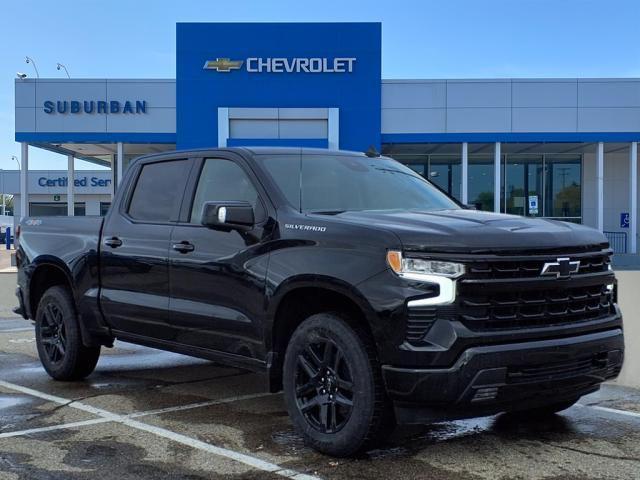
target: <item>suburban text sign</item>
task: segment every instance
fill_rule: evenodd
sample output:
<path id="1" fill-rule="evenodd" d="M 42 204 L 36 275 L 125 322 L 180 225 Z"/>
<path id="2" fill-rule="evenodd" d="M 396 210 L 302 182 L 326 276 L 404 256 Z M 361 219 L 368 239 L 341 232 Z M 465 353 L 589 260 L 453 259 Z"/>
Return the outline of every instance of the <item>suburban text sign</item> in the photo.
<path id="1" fill-rule="evenodd" d="M 145 100 L 125 101 L 122 102 L 114 100 L 110 101 L 78 100 L 58 100 L 56 101 L 48 100 L 43 102 L 43 111 L 47 114 L 139 114 L 143 114 L 147 113 L 147 103 Z"/>

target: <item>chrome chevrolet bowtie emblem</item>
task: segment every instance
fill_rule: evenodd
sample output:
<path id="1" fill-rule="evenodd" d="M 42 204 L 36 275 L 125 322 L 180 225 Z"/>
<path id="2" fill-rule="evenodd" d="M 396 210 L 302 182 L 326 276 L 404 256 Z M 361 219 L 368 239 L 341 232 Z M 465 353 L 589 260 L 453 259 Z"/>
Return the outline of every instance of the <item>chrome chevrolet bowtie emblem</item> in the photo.
<path id="1" fill-rule="evenodd" d="M 543 276 L 554 275 L 558 278 L 568 278 L 573 274 L 578 273 L 580 265 L 580 260 L 572 261 L 568 258 L 558 258 L 556 262 L 551 262 L 545 263 L 542 269 L 541 274 Z"/>
<path id="2" fill-rule="evenodd" d="M 216 58 L 216 60 L 210 60 L 206 61 L 203 68 L 208 69 L 215 70 L 219 72 L 229 72 L 233 69 L 240 69 L 243 63 L 243 60 L 231 60 L 228 58 Z"/>

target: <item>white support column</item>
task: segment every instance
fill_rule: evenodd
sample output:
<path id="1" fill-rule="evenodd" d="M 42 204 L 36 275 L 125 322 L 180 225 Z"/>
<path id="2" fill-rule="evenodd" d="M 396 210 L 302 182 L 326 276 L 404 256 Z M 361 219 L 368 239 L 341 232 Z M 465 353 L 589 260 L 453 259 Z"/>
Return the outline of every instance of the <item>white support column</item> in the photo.
<path id="1" fill-rule="evenodd" d="M 468 202 L 468 143 L 463 141 L 462 146 L 461 171 L 461 203 L 467 206 Z"/>
<path id="2" fill-rule="evenodd" d="M 223 148 L 227 146 L 227 141 L 229 137 L 229 108 L 223 107 L 218 107 L 218 147 Z"/>
<path id="3" fill-rule="evenodd" d="M 329 108 L 328 111 L 327 127 L 328 129 L 328 148 L 334 150 L 339 149 L 339 108 Z"/>
<path id="4" fill-rule="evenodd" d="M 28 159 L 28 144 L 22 141 L 21 146 L 21 161 L 20 184 L 20 217 L 21 219 L 29 215 L 28 206 Z"/>
<path id="5" fill-rule="evenodd" d="M 501 143 L 496 141 L 494 152 L 494 212 L 498 213 L 500 212 L 501 192 L 501 166 L 500 162 L 501 158 Z"/>
<path id="6" fill-rule="evenodd" d="M 75 178 L 74 163 L 74 155 L 68 155 L 68 161 L 67 184 L 67 216 L 74 216 L 74 208 L 75 204 L 74 193 L 74 182 Z"/>
<path id="7" fill-rule="evenodd" d="M 4 216 L 6 213 L 6 202 L 5 191 L 4 174 L 4 170 L 0 168 L 0 172 L 2 175 L 2 215 Z"/>
<path id="8" fill-rule="evenodd" d="M 114 195 L 115 197 L 116 183 L 116 155 L 112 155 L 111 164 L 111 200 L 113 201 Z"/>
<path id="9" fill-rule="evenodd" d="M 117 187 L 121 184 L 123 176 L 124 149 L 123 143 L 118 141 L 117 145 L 116 168 L 116 175 Z"/>
<path id="10" fill-rule="evenodd" d="M 598 142 L 597 147 L 596 164 L 597 162 L 596 171 L 596 188 L 597 210 L 597 230 L 604 231 L 604 142 Z"/>
<path id="11" fill-rule="evenodd" d="M 635 254 L 637 253 L 637 228 L 638 224 L 637 219 L 637 191 L 638 170 L 637 166 L 638 154 L 638 142 L 631 142 L 630 149 L 630 168 L 629 172 L 630 182 L 629 188 L 630 196 L 629 201 L 630 205 L 629 212 L 629 238 L 628 253 Z"/>

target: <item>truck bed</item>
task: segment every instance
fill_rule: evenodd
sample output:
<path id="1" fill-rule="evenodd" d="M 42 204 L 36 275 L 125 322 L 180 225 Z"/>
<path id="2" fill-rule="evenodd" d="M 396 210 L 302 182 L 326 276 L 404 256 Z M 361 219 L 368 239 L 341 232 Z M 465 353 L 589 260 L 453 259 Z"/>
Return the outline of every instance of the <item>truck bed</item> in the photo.
<path id="1" fill-rule="evenodd" d="M 43 256 L 52 256 L 62 260 L 72 269 L 74 264 L 87 254 L 97 254 L 99 250 L 99 241 L 104 217 L 96 216 L 68 217 L 61 216 L 59 217 L 27 217 L 20 222 L 20 229 L 19 242 L 26 257 L 24 260 L 30 263 Z"/>

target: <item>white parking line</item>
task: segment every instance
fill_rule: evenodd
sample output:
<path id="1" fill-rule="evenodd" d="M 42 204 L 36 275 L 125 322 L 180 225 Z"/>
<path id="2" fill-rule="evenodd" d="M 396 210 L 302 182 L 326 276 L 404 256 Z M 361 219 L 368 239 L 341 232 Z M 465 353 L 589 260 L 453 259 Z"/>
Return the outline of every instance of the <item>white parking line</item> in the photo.
<path id="1" fill-rule="evenodd" d="M 252 399 L 276 395 L 268 392 L 263 392 L 261 393 L 251 394 L 234 397 L 230 397 L 218 400 L 213 400 L 200 402 L 179 406 L 169 407 L 153 410 L 137 412 L 126 415 L 127 417 L 132 418 L 144 417 L 145 416 L 176 412 L 198 408 L 223 404 Z"/>
<path id="2" fill-rule="evenodd" d="M 76 401 L 74 401 L 19 385 L 0 380 L 0 386 L 45 400 L 77 409 L 102 417 L 94 420 L 112 421 L 165 438 L 219 456 L 230 459 L 254 468 L 297 480 L 319 480 L 318 477 L 283 468 L 278 465 L 252 456 L 214 445 L 162 428 L 143 423 L 127 416 L 117 414 Z"/>
<path id="3" fill-rule="evenodd" d="M 576 406 L 584 408 L 588 408 L 615 414 L 633 417 L 640 418 L 640 413 L 624 410 L 617 409 L 595 405 L 576 404 Z"/>
<path id="4" fill-rule="evenodd" d="M 151 433 L 197 449 L 205 451 L 237 461 L 258 469 L 298 480 L 318 480 L 317 477 L 312 476 L 285 469 L 275 464 L 238 452 L 224 448 L 215 446 L 210 444 L 163 428 L 150 425 L 131 419 L 125 418 L 121 423 L 131 427 Z"/>
<path id="5" fill-rule="evenodd" d="M 0 433 L 0 439 L 46 432 L 55 431 L 57 430 L 68 429 L 97 424 L 111 422 L 111 420 L 106 418 L 97 418 L 88 420 L 75 422 L 64 424 L 53 425 L 45 427 L 34 428 L 25 430 Z"/>
<path id="6" fill-rule="evenodd" d="M 157 415 L 217 405 L 258 398 L 275 395 L 272 393 L 264 392 L 260 393 L 225 398 L 218 400 L 212 400 L 184 405 L 146 411 L 142 411 L 124 415 L 122 417 L 133 418 L 138 418 L 146 416 Z M 33 434 L 73 428 L 97 424 L 114 421 L 110 418 L 106 418 L 101 416 L 101 418 L 75 422 L 64 424 L 59 424 L 23 430 L 0 433 L 0 439 Z M 76 402 L 71 402 L 70 405 Z M 32 389 L 25 389 L 30 391 Z"/>

